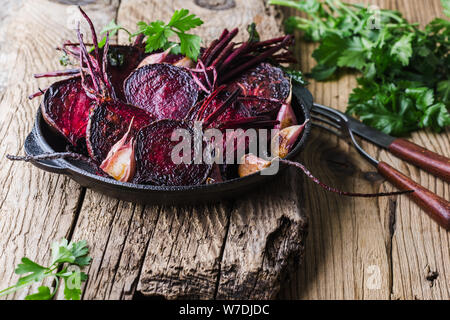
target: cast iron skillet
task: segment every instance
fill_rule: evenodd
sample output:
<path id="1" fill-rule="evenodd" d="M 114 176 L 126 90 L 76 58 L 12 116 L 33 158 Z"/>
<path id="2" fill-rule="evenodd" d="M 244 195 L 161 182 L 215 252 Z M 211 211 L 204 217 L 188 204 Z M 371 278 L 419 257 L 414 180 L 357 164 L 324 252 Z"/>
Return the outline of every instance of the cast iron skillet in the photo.
<path id="1" fill-rule="evenodd" d="M 64 174 L 70 177 L 81 185 L 122 200 L 146 204 L 180 204 L 206 202 L 210 202 L 225 198 L 234 198 L 244 193 L 243 191 L 248 190 L 267 183 L 274 176 L 255 174 L 241 178 L 237 178 L 223 182 L 209 185 L 187 186 L 161 186 L 145 185 L 119 182 L 113 179 L 99 176 L 87 165 L 78 161 L 60 159 L 56 160 L 34 161 L 35 166 L 49 172 Z M 45 153 L 60 152 L 65 150 L 66 143 L 50 129 L 43 119 L 41 112 L 39 107 L 37 114 L 35 125 L 26 139 L 24 148 L 27 155 L 37 155 Z M 313 102 L 313 97 L 307 89 L 294 85 L 292 105 L 298 119 L 299 123 L 310 118 L 310 112 Z M 311 129 L 311 123 L 308 122 L 300 139 L 286 158 L 291 159 L 301 151 L 305 144 Z M 281 163 L 279 172 L 286 168 Z"/>

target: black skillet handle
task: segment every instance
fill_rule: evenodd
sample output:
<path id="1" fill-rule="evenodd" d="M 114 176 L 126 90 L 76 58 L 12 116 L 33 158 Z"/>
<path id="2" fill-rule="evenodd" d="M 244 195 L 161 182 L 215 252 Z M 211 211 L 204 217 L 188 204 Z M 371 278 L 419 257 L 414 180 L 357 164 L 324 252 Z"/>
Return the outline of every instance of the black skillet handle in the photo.
<path id="1" fill-rule="evenodd" d="M 33 128 L 32 132 L 28 135 L 25 141 L 24 148 L 26 155 L 34 156 L 41 155 L 52 151 L 46 149 L 46 144 L 42 140 L 36 133 L 35 129 Z M 41 161 L 31 161 L 32 164 L 39 168 L 52 173 L 67 174 L 68 172 L 67 168 L 58 160 L 43 160 Z"/>

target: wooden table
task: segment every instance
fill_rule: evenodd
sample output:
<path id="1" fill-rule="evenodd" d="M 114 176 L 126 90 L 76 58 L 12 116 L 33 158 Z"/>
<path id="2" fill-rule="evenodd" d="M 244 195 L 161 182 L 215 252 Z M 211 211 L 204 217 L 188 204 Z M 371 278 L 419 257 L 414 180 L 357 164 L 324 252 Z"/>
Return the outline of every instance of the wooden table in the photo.
<path id="1" fill-rule="evenodd" d="M 50 79 L 34 81 L 32 73 L 58 69 L 58 53 L 53 49 L 64 39 L 74 39 L 74 7 L 46 0 L 6 0 L 0 13 L 0 155 L 2 162 L 0 175 L 0 289 L 15 283 L 14 269 L 23 255 L 42 263 L 49 259 L 48 249 L 52 241 L 65 237 L 72 240 L 87 239 L 94 259 L 87 271 L 89 279 L 84 289 L 83 299 L 129 299 L 138 296 L 164 293 L 166 297 L 230 298 L 234 297 L 255 298 L 279 297 L 289 299 L 450 299 L 450 236 L 433 222 L 405 196 L 368 200 L 344 198 L 324 191 L 293 170 L 281 175 L 276 183 L 236 200 L 210 205 L 182 207 L 143 206 L 119 201 L 81 187 L 66 177 L 43 172 L 28 164 L 8 162 L 4 157 L 7 153 L 22 154 L 24 140 L 32 126 L 38 102 L 28 100 L 27 95 L 50 84 Z M 113 18 L 130 29 L 137 20 L 165 19 L 175 8 L 188 7 L 208 21 L 199 31 L 208 42 L 224 27 L 244 26 L 255 19 L 264 38 L 279 33 L 280 16 L 274 7 L 267 10 L 261 0 L 235 0 L 235 9 L 213 10 L 196 5 L 191 1 L 101 0 L 85 6 L 98 30 Z M 370 192 L 394 190 L 353 149 L 333 136 L 315 129 L 307 147 L 299 159 L 324 181 L 347 191 Z M 398 9 L 409 19 L 424 24 L 437 16 L 442 16 L 439 0 L 379 0 L 370 2 L 385 8 Z M 355 84 L 354 76 L 348 75 L 334 82 L 312 83 L 309 87 L 317 102 L 344 110 L 348 96 Z M 439 195 L 449 198 L 449 185 L 369 144 L 363 144 L 371 154 L 390 163 Z M 412 141 L 450 157 L 450 135 L 448 130 L 439 135 L 426 131 L 413 134 Z M 300 42 L 296 47 L 303 71 L 309 71 L 314 64 L 311 56 L 314 46 Z M 308 239 L 305 243 L 306 214 L 309 221 Z M 229 3 L 234 1 L 202 1 L 196 3 Z M 23 298 L 26 290 L 7 298 Z M 120 33 L 118 41 L 123 43 L 127 38 Z M 279 278 L 287 269 L 289 277 Z M 428 276 L 437 271 L 436 279 Z"/>

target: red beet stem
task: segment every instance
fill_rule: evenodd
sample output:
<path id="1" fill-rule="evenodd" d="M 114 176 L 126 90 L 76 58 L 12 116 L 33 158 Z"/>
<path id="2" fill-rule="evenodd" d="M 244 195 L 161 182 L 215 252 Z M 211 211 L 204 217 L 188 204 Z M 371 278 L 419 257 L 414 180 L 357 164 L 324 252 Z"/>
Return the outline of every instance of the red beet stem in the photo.
<path id="1" fill-rule="evenodd" d="M 219 87 L 213 92 L 212 92 L 204 102 L 200 108 L 197 115 L 197 119 L 200 120 L 201 120 L 204 113 L 207 107 L 215 97 L 227 87 L 226 85 L 223 85 Z"/>
<path id="2" fill-rule="evenodd" d="M 225 59 L 229 56 L 233 49 L 236 43 L 232 42 L 227 45 L 227 46 L 219 55 L 213 62 L 211 65 L 211 67 L 216 68 L 220 66 Z"/>
<path id="3" fill-rule="evenodd" d="M 269 49 L 238 67 L 226 73 L 220 81 L 222 83 L 227 81 L 231 79 L 235 76 L 241 73 L 245 70 L 262 61 L 266 59 L 284 47 L 292 40 L 292 37 L 293 36 L 289 35 L 283 38 L 285 39 L 279 44 Z"/>
<path id="4" fill-rule="evenodd" d="M 108 90 L 111 94 L 114 94 L 114 91 L 110 82 L 109 79 L 107 72 L 108 55 L 109 47 L 109 32 L 107 32 L 106 36 L 106 40 L 105 45 L 103 50 L 102 67 L 103 80 Z"/>
<path id="5" fill-rule="evenodd" d="M 247 128 L 255 128 L 253 129 L 262 128 L 273 127 L 278 124 L 279 124 L 279 120 L 271 120 L 264 116 L 257 116 L 255 117 L 250 117 L 241 119 L 225 121 L 220 125 L 220 129 L 224 129 Z"/>
<path id="6" fill-rule="evenodd" d="M 96 166 L 92 159 L 81 154 L 70 152 L 62 152 L 60 153 L 46 153 L 39 155 L 32 156 L 30 155 L 26 156 L 22 156 L 6 155 L 6 158 L 12 161 L 22 161 L 26 162 L 35 161 L 52 160 L 61 159 L 68 159 L 82 161 L 86 162 L 92 165 Z"/>
<path id="7" fill-rule="evenodd" d="M 205 62 L 204 60 L 205 66 L 209 66 L 210 64 L 216 57 L 229 43 L 237 34 L 238 32 L 238 28 L 234 29 L 223 38 L 214 48 L 205 60 Z"/>
<path id="8" fill-rule="evenodd" d="M 99 58 L 100 58 L 99 54 L 99 50 L 97 36 L 94 25 L 93 24 L 91 20 L 88 16 L 80 6 L 78 6 L 78 8 L 83 16 L 86 20 L 88 23 L 92 34 L 94 47 L 95 49 L 96 58 L 99 64 Z M 81 45 L 81 40 L 80 43 Z"/>
<path id="9" fill-rule="evenodd" d="M 145 35 L 141 33 L 141 34 L 138 35 L 135 40 L 133 44 L 133 46 L 137 46 L 141 45 L 145 37 Z"/>
<path id="10" fill-rule="evenodd" d="M 385 193 L 365 194 L 367 193 L 354 193 L 342 191 L 335 188 L 329 186 L 323 183 L 310 172 L 305 166 L 300 163 L 287 160 L 283 159 L 279 159 L 280 162 L 299 169 L 309 178 L 314 182 L 329 192 L 333 192 L 343 196 L 358 197 L 369 198 L 387 196 L 391 196 L 404 194 L 414 192 L 413 190 L 402 191 Z"/>
<path id="11" fill-rule="evenodd" d="M 34 74 L 34 78 L 40 78 L 53 77 L 68 76 L 73 75 L 77 75 L 80 73 L 80 69 L 69 69 L 65 70 L 60 70 L 52 72 L 48 72 L 44 73 Z"/>
<path id="12" fill-rule="evenodd" d="M 218 39 L 213 40 L 208 48 L 206 49 L 201 58 L 201 60 L 205 61 L 211 53 L 211 52 L 215 47 L 229 32 L 227 29 L 224 29 L 221 35 Z"/>
<path id="13" fill-rule="evenodd" d="M 249 95 L 245 95 L 247 96 L 240 96 L 239 95 L 238 100 L 255 100 L 269 102 L 277 103 L 281 104 L 284 102 L 282 101 L 277 99 L 271 98 L 267 98 L 259 96 Z"/>
<path id="14" fill-rule="evenodd" d="M 283 41 L 285 38 L 285 36 L 280 37 L 266 40 L 264 41 L 256 42 L 252 43 L 252 49 L 259 48 L 266 46 L 272 45 Z"/>
<path id="15" fill-rule="evenodd" d="M 31 100 L 44 94 L 46 93 L 44 92 L 46 92 L 48 88 L 47 88 L 43 90 L 41 89 L 39 89 L 39 91 L 28 96 L 29 99 Z"/>
<path id="16" fill-rule="evenodd" d="M 220 72 L 226 69 L 237 57 L 243 53 L 249 48 L 249 44 L 248 42 L 244 42 L 242 45 L 235 50 L 227 57 L 219 68 L 219 72 Z"/>
<path id="17" fill-rule="evenodd" d="M 93 81 L 95 92 L 99 92 L 100 88 L 100 84 L 98 81 L 97 77 L 96 77 L 93 69 L 94 69 L 93 65 L 86 47 L 83 42 L 83 37 L 80 31 L 80 25 L 78 25 L 77 35 L 80 42 L 80 48 L 81 46 L 80 55 L 80 67 L 82 70 L 82 65 L 84 60 L 85 60 L 92 78 L 92 83 Z"/>
<path id="18" fill-rule="evenodd" d="M 203 124 L 205 128 L 207 127 L 218 118 L 227 107 L 235 101 L 239 94 L 240 94 L 241 90 L 242 89 L 238 88 L 234 91 L 233 91 L 231 95 L 227 98 L 223 104 L 219 106 L 216 110 L 207 117 Z"/>

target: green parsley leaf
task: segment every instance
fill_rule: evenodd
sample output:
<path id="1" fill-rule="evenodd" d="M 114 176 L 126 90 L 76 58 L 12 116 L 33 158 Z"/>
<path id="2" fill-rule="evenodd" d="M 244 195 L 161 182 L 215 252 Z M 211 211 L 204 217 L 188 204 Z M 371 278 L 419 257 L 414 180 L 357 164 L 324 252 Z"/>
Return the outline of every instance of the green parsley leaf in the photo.
<path id="1" fill-rule="evenodd" d="M 26 286 L 30 285 L 34 282 L 39 282 L 48 277 L 54 277 L 59 285 L 60 279 L 64 279 L 65 287 L 64 291 L 66 299 L 79 300 L 81 296 L 81 283 L 87 281 L 87 275 L 79 269 L 80 267 L 87 266 L 92 258 L 88 256 L 89 252 L 86 241 L 82 241 L 69 243 L 66 239 L 54 242 L 51 246 L 52 255 L 50 267 L 45 267 L 32 261 L 26 257 L 22 258 L 21 263 L 16 267 L 15 274 L 23 275 L 15 285 L 0 291 L 0 296 L 6 295 L 14 292 Z M 48 300 L 52 298 L 57 291 L 51 292 L 49 287 L 44 286 L 40 286 L 37 293 L 29 294 L 25 300 Z M 59 273 L 57 270 L 61 270 Z"/>
<path id="2" fill-rule="evenodd" d="M 49 287 L 45 286 L 41 286 L 39 287 L 38 288 L 38 292 L 34 294 L 27 295 L 25 298 L 25 300 L 48 300 L 52 299 L 53 296 L 51 292 Z"/>
<path id="3" fill-rule="evenodd" d="M 399 60 L 402 64 L 403 66 L 407 66 L 408 65 L 413 53 L 412 46 L 412 41 L 414 37 L 414 34 L 410 33 L 402 36 L 392 47 L 390 52 L 392 56 Z"/>
<path id="4" fill-rule="evenodd" d="M 358 85 L 353 91 L 349 99 L 347 112 L 358 116 L 365 123 L 391 135 L 404 135 L 421 128 L 429 128 L 438 132 L 448 125 L 450 101 L 450 81 L 448 76 L 450 72 L 450 21 L 438 18 L 433 20 L 422 31 L 417 24 L 407 22 L 398 11 L 380 9 L 377 13 L 378 22 L 374 20 L 374 11 L 363 5 L 347 4 L 340 0 L 307 0 L 301 1 L 279 0 L 270 0 L 268 3 L 286 6 L 297 9 L 307 14 L 308 18 L 294 16 L 287 19 L 285 23 L 287 32 L 302 31 L 305 39 L 320 43 L 313 55 L 317 63 L 308 76 L 320 81 L 328 80 L 339 75 L 347 69 L 358 70 L 360 74 L 357 80 Z M 445 15 L 450 13 L 450 0 L 441 0 Z"/>
<path id="5" fill-rule="evenodd" d="M 176 10 L 173 15 L 169 23 L 168 24 L 169 27 L 172 27 L 177 29 L 182 32 L 185 32 L 190 30 L 203 24 L 203 21 L 195 15 L 193 14 L 189 15 L 189 10 L 185 9 L 180 9 L 182 10 Z"/>
<path id="6" fill-rule="evenodd" d="M 132 38 L 142 33 L 146 38 L 146 52 L 152 52 L 161 49 L 167 50 L 166 49 L 171 48 L 171 53 L 181 53 L 196 61 L 200 52 L 201 44 L 201 38 L 198 36 L 185 33 L 188 31 L 203 24 L 202 20 L 193 14 L 189 14 L 188 9 L 182 9 L 174 12 L 172 17 L 168 24 L 166 24 L 162 21 L 158 20 L 148 24 L 142 21 L 138 22 L 139 31 L 131 35 Z M 181 43 L 177 44 L 168 39 L 176 35 L 178 37 Z"/>

